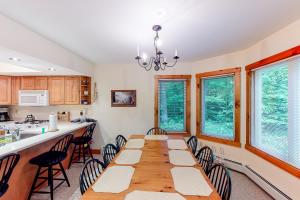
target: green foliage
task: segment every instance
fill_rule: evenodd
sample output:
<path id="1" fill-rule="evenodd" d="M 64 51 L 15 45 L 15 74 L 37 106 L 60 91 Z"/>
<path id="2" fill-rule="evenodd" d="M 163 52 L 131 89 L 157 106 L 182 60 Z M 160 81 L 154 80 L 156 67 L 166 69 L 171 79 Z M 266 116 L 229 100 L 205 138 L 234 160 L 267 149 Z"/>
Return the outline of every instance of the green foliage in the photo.
<path id="1" fill-rule="evenodd" d="M 185 129 L 185 81 L 160 81 L 159 108 L 159 117 L 160 127 L 166 130 L 173 131 L 184 131 Z"/>
<path id="2" fill-rule="evenodd" d="M 210 135 L 224 138 L 228 138 L 232 139 L 234 136 L 234 106 L 233 108 L 234 100 L 234 76 L 222 76 L 224 77 L 211 78 L 207 79 L 203 79 L 203 91 L 202 98 L 203 102 L 202 113 L 203 119 L 202 128 L 202 132 L 208 135 Z"/>

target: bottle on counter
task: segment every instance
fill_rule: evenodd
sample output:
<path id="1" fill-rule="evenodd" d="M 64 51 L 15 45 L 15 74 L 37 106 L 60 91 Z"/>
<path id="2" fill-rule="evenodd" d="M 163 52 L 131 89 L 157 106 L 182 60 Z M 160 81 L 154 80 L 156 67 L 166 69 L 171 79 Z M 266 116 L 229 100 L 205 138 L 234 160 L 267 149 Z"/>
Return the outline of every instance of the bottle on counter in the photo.
<path id="1" fill-rule="evenodd" d="M 52 112 L 49 116 L 49 123 L 48 132 L 54 132 L 58 130 L 57 125 L 57 115 L 53 113 Z"/>

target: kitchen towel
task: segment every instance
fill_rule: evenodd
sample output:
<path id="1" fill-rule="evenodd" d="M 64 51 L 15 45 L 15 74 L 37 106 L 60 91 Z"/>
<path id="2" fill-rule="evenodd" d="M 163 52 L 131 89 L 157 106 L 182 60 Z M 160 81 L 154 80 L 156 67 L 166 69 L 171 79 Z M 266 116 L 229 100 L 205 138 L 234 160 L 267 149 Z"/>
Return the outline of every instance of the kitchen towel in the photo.
<path id="1" fill-rule="evenodd" d="M 135 169 L 133 167 L 129 166 L 113 166 L 108 168 L 104 171 L 104 172 L 92 187 L 92 189 L 96 192 L 102 192 L 119 193 L 125 190 L 129 187 Z"/>
<path id="2" fill-rule="evenodd" d="M 175 193 L 157 192 L 143 191 L 136 190 L 132 192 L 127 194 L 125 198 L 125 200 L 185 200 L 185 198 L 180 195 L 181 194 Z"/>
<path id="3" fill-rule="evenodd" d="M 126 143 L 125 148 L 132 149 L 139 149 L 144 147 L 145 140 L 143 139 L 129 139 Z"/>
<path id="4" fill-rule="evenodd" d="M 140 160 L 142 153 L 142 151 L 140 150 L 123 150 L 122 152 L 121 150 L 120 156 L 119 154 L 117 158 L 116 158 L 114 162 L 117 164 L 125 164 L 129 165 L 138 163 Z"/>
<path id="5" fill-rule="evenodd" d="M 169 152 L 169 157 L 170 163 L 174 164 L 172 165 L 185 166 L 194 166 L 196 164 L 195 160 L 193 156 L 189 151 L 179 150 L 172 150 L 170 151 Z"/>
<path id="6" fill-rule="evenodd" d="M 191 167 L 175 167 L 171 169 L 171 172 L 174 184 L 175 190 L 180 193 L 184 195 L 193 195 L 204 196 L 208 196 L 212 193 L 212 189 L 209 185 L 200 171 L 201 170 Z"/>
<path id="7" fill-rule="evenodd" d="M 168 136 L 164 135 L 146 135 L 144 138 L 144 139 L 149 140 L 167 140 L 168 138 Z"/>
<path id="8" fill-rule="evenodd" d="M 169 149 L 180 149 L 184 150 L 188 148 L 185 141 L 181 139 L 169 139 L 168 141 L 167 139 L 167 144 Z"/>

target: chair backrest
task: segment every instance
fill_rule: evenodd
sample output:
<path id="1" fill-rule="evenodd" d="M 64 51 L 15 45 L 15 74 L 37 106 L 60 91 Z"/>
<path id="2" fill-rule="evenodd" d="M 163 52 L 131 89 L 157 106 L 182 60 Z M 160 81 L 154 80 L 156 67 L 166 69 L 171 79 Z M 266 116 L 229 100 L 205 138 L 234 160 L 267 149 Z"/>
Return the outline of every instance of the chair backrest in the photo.
<path id="1" fill-rule="evenodd" d="M 20 158 L 20 156 L 21 155 L 12 153 L 4 156 L 0 158 L 0 197 L 5 193 L 8 187 L 8 182 L 14 169 L 18 162 Z"/>
<path id="2" fill-rule="evenodd" d="M 197 154 L 196 157 L 203 169 L 206 174 L 208 173 L 208 171 L 212 165 L 213 163 L 213 152 L 208 146 L 204 146 L 206 147 L 201 148 Z"/>
<path id="3" fill-rule="evenodd" d="M 83 138 L 86 138 L 86 140 L 92 140 L 93 135 L 95 127 L 96 127 L 96 123 L 95 122 L 93 123 L 87 127 L 85 131 L 82 135 Z"/>
<path id="4" fill-rule="evenodd" d="M 55 151 L 60 152 L 67 153 L 69 147 L 72 139 L 73 137 L 73 135 L 71 134 L 69 134 L 67 135 L 58 141 L 50 150 L 51 151 Z"/>
<path id="5" fill-rule="evenodd" d="M 117 153 L 117 147 L 115 145 L 111 144 L 107 144 L 104 148 L 104 155 L 103 157 L 105 166 L 108 166 L 112 160 L 113 160 Z"/>
<path id="6" fill-rule="evenodd" d="M 231 179 L 228 170 L 221 164 L 215 164 L 215 165 L 211 167 L 208 173 L 208 176 L 210 180 L 223 200 L 228 200 L 230 199 L 231 191 Z"/>
<path id="7" fill-rule="evenodd" d="M 79 182 L 81 194 L 84 194 L 89 187 L 93 184 L 103 171 L 105 167 L 104 163 L 103 163 L 96 159 L 92 159 L 87 162 L 82 170 L 82 171 L 79 178 Z"/>
<path id="8" fill-rule="evenodd" d="M 121 148 L 125 145 L 127 141 L 125 137 L 122 135 L 118 135 L 116 138 L 116 143 L 117 151 L 119 152 Z"/>
<path id="9" fill-rule="evenodd" d="M 155 128 L 150 128 L 152 129 L 148 130 L 147 135 L 167 135 L 167 131 L 165 131 L 165 130 L 158 127 L 153 127 Z"/>
<path id="10" fill-rule="evenodd" d="M 188 139 L 187 143 L 189 147 L 192 151 L 193 154 L 196 155 L 197 146 L 198 144 L 198 140 L 196 136 L 192 136 Z"/>

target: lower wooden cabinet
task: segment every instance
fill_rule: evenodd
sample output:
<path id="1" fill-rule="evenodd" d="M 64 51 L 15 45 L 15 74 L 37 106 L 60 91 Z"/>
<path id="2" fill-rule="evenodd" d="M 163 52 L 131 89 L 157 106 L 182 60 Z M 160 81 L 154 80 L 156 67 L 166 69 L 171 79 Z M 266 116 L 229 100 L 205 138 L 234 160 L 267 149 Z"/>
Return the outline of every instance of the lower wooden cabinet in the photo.
<path id="1" fill-rule="evenodd" d="M 48 77 L 48 82 L 49 100 L 49 104 L 54 105 L 61 105 L 65 103 L 65 87 L 64 83 L 65 77 Z"/>
<path id="2" fill-rule="evenodd" d="M 80 77 L 65 77 L 64 83 L 65 91 L 65 102 L 63 103 L 70 105 L 80 104 Z"/>
<path id="3" fill-rule="evenodd" d="M 8 76 L 0 76 L 0 92 L 1 90 L 0 99 L 0 105 L 10 105 L 11 103 L 11 80 L 12 78 Z"/>

